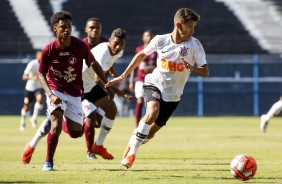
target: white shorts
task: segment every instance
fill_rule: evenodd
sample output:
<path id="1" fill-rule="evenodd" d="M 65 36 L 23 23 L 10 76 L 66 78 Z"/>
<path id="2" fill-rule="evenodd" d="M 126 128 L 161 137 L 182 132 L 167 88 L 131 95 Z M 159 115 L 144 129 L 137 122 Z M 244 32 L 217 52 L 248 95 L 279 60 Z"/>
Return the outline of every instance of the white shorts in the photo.
<path id="1" fill-rule="evenodd" d="M 95 111 L 101 115 L 102 116 L 106 115 L 105 114 L 105 112 L 100 108 L 98 107 L 97 109 L 97 106 L 91 102 L 86 99 L 85 98 L 82 102 L 83 111 L 85 116 L 87 117 L 88 116 L 93 112 Z"/>
<path id="2" fill-rule="evenodd" d="M 55 105 L 50 103 L 50 99 L 47 94 L 46 96 L 47 96 L 46 100 L 48 109 L 48 113 L 50 114 L 56 109 L 59 107 L 64 111 L 64 116 L 72 120 L 73 121 L 82 125 L 83 123 L 83 117 L 84 119 L 83 113 L 81 99 L 81 97 L 74 97 L 70 95 L 61 93 L 61 92 L 54 90 L 51 91 L 62 100 L 62 103 L 57 105 Z"/>
<path id="3" fill-rule="evenodd" d="M 144 82 L 140 81 L 136 81 L 135 86 L 135 97 L 138 98 L 145 96 L 144 95 L 144 89 L 143 88 Z"/>

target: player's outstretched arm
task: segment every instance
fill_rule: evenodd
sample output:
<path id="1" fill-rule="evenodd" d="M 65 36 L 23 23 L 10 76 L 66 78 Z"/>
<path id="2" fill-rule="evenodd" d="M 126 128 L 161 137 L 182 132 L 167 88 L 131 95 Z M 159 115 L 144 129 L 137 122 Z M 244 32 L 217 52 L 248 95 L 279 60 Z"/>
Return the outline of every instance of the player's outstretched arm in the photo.
<path id="1" fill-rule="evenodd" d="M 137 100 L 136 97 L 133 96 L 129 94 L 124 92 L 113 86 L 110 88 L 118 95 L 128 100 Z"/>
<path id="2" fill-rule="evenodd" d="M 106 84 L 106 86 L 111 86 L 121 81 L 124 81 L 129 74 L 136 68 L 138 67 L 141 61 L 143 61 L 146 56 L 147 55 L 142 52 L 144 51 L 141 51 L 135 55 L 130 63 L 124 72 L 119 76 L 113 79 Z"/>
<path id="3" fill-rule="evenodd" d="M 202 77 L 208 77 L 209 75 L 209 71 L 208 66 L 207 64 L 197 67 L 191 65 L 187 62 L 183 60 L 182 62 L 187 69 L 191 71 L 190 72 Z"/>

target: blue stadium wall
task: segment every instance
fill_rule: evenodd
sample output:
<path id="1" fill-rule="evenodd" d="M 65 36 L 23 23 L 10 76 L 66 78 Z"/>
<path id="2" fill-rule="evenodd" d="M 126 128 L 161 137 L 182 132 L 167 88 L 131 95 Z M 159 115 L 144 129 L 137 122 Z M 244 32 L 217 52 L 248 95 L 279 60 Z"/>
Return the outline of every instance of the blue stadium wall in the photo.
<path id="1" fill-rule="evenodd" d="M 241 62 L 228 61 L 229 56 L 225 56 L 225 60 L 223 56 L 215 57 L 208 56 L 210 74 L 209 81 L 206 79 L 197 78 L 195 75 L 191 75 L 189 81 L 186 85 L 182 99 L 177 109 L 173 115 L 178 116 L 194 116 L 201 115 L 205 116 L 226 115 L 244 115 L 242 116 L 258 115 L 267 112 L 271 105 L 278 100 L 282 90 L 281 70 L 282 66 L 281 57 L 272 58 L 266 57 L 265 60 L 262 56 L 258 64 L 259 77 L 263 80 L 259 84 L 259 90 L 255 91 L 254 89 L 254 83 L 252 78 L 254 74 L 254 66 L 252 56 L 243 56 L 243 58 L 235 57 Z M 0 63 L 0 115 L 19 115 L 23 104 L 25 81 L 22 81 L 22 74 L 26 66 L 26 63 Z M 121 73 L 127 66 L 130 57 L 115 65 L 116 69 L 118 73 Z M 255 92 L 257 93 L 257 102 L 253 101 L 255 100 Z M 240 76 L 236 76 L 238 71 Z M 223 61 L 218 60 L 220 57 Z M 256 113 L 253 111 L 257 108 Z M 202 99 L 201 103 L 198 102 Z M 45 110 L 41 113 L 44 114 Z"/>

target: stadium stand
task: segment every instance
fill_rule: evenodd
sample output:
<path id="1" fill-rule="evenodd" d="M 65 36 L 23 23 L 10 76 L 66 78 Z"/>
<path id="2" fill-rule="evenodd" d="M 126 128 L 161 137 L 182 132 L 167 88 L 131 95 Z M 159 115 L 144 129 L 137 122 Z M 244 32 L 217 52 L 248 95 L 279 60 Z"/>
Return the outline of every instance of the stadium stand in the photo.
<path id="1" fill-rule="evenodd" d="M 150 28 L 157 34 L 167 33 L 172 31 L 173 23 L 172 18 L 176 10 L 181 7 L 189 7 L 197 11 L 202 17 L 200 22 L 197 27 L 195 35 L 203 44 L 207 53 L 213 54 L 222 53 L 240 54 L 261 53 L 266 53 L 249 34 L 239 21 L 233 14 L 223 3 L 209 0 L 210 1 L 200 0 L 190 0 L 188 4 L 186 0 L 170 1 L 171 0 L 156 1 L 130 1 L 132 0 L 117 1 L 105 0 L 96 2 L 85 0 L 74 0 L 64 3 L 63 9 L 72 12 L 74 19 L 74 23 L 82 34 L 80 35 L 83 36 L 86 19 L 94 16 L 100 18 L 103 24 L 103 30 L 105 35 L 108 36 L 115 27 L 123 27 L 128 33 L 127 44 L 125 54 L 132 54 L 135 48 L 140 42 L 140 36 L 145 28 Z"/>
<path id="2" fill-rule="evenodd" d="M 124 28 L 128 32 L 127 45 L 125 51 L 125 55 L 133 53 L 136 46 L 140 44 L 140 36 L 145 28 L 151 28 L 157 34 L 161 34 L 171 32 L 173 24 L 172 18 L 176 9 L 183 7 L 190 7 L 198 12 L 201 16 L 201 20 L 197 27 L 195 35 L 203 44 L 207 53 L 212 54 L 241 54 L 266 53 L 266 51 L 260 47 L 256 40 L 252 37 L 236 17 L 223 3 L 212 0 L 207 1 L 203 0 L 190 0 L 188 4 L 186 0 L 170 1 L 171 0 L 154 1 L 134 1 L 128 0 L 118 1 L 106 0 L 100 1 L 78 0 L 69 0 L 62 3 L 62 9 L 69 11 L 73 14 L 73 23 L 78 31 L 81 38 L 85 37 L 84 29 L 86 20 L 90 17 L 96 17 L 100 18 L 103 24 L 103 32 L 105 36 L 109 36 L 113 29 L 120 27 Z M 2 8 L 2 17 L 9 17 L 6 19 L 2 19 L 4 25 L 1 31 L 6 33 L 0 35 L 0 43 L 6 43 L 9 39 L 14 42 L 9 43 L 17 46 L 0 47 L 0 53 L 6 53 L 17 54 L 18 52 L 25 53 L 33 53 L 34 51 L 29 42 L 26 35 L 18 25 L 11 22 L 18 22 L 9 5 L 8 0 L 2 0 L 0 4 Z M 50 0 L 36 0 L 40 9 L 48 24 L 53 10 Z M 15 43 L 15 34 L 10 34 L 8 30 L 17 31 Z M 18 26 L 18 28 L 8 28 L 12 26 Z M 4 16 L 4 13 L 9 14 Z"/>
<path id="3" fill-rule="evenodd" d="M 0 15 L 1 18 L 0 21 L 1 26 L 0 31 L 0 57 L 4 57 L 7 56 L 11 57 L 16 56 L 20 56 L 24 54 L 33 53 L 34 51 L 30 41 L 27 36 L 23 31 L 19 24 L 18 20 L 13 11 L 12 8 L 7 0 L 4 0 L 0 1 L 0 10 L 1 8 Z"/>

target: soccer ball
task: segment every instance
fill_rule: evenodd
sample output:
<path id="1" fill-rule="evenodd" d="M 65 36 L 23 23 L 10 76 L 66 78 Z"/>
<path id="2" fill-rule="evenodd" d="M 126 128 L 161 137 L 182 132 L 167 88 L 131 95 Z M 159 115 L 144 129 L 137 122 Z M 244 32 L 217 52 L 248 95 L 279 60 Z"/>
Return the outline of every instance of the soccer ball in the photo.
<path id="1" fill-rule="evenodd" d="M 243 180 L 248 180 L 252 178 L 256 174 L 257 166 L 255 159 L 252 156 L 244 154 L 239 154 L 232 160 L 231 165 L 231 173 L 236 179 Z"/>

